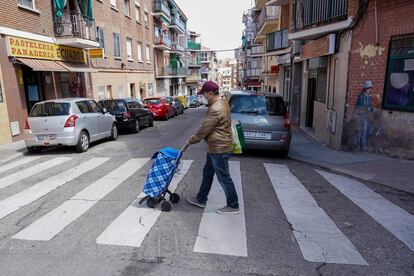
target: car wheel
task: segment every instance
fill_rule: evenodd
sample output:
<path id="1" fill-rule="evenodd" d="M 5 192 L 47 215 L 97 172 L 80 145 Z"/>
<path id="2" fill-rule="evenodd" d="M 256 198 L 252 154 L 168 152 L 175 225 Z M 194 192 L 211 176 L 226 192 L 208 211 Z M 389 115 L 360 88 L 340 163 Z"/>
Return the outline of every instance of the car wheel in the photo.
<path id="1" fill-rule="evenodd" d="M 165 121 L 168 121 L 169 118 L 167 110 L 164 118 Z"/>
<path id="2" fill-rule="evenodd" d="M 138 133 L 140 129 L 140 124 L 138 118 L 136 118 L 134 124 L 132 131 L 134 133 Z"/>
<path id="3" fill-rule="evenodd" d="M 41 152 L 42 150 L 42 148 L 38 147 L 27 147 L 27 151 L 32 154 Z"/>
<path id="4" fill-rule="evenodd" d="M 90 141 L 88 133 L 84 130 L 80 133 L 80 134 L 77 145 L 76 146 L 76 151 L 80 153 L 88 151 L 89 147 Z"/>
<path id="5" fill-rule="evenodd" d="M 114 122 L 113 126 L 112 124 L 111 135 L 109 139 L 112 141 L 113 141 L 117 140 L 118 136 L 118 128 L 116 124 Z"/>
<path id="6" fill-rule="evenodd" d="M 149 120 L 149 124 L 148 125 L 149 127 L 153 127 L 154 123 L 154 118 L 152 115 Z"/>

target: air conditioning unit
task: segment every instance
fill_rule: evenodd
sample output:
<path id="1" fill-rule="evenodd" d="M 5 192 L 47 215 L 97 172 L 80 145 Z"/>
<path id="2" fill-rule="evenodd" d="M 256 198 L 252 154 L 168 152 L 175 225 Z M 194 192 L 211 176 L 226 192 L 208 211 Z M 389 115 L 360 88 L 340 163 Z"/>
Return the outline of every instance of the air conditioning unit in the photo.
<path id="1" fill-rule="evenodd" d="M 327 113 L 327 119 L 326 126 L 328 130 L 332 133 L 334 133 L 336 132 L 337 114 L 338 113 L 333 110 L 328 110 Z"/>

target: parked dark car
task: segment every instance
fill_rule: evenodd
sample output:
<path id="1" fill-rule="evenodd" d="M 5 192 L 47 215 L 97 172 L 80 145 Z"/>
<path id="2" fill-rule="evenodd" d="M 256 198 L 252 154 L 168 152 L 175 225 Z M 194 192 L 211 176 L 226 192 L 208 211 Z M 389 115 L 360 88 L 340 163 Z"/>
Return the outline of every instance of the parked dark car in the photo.
<path id="1" fill-rule="evenodd" d="M 118 123 L 118 127 L 121 129 L 127 129 L 133 132 L 137 133 L 141 127 L 146 126 L 153 126 L 154 118 L 152 112 L 144 107 L 138 100 L 130 98 L 126 98 L 124 99 L 102 100 L 98 102 L 102 107 L 106 108 L 112 115 L 114 115 Z"/>
<path id="2" fill-rule="evenodd" d="M 177 116 L 184 113 L 184 107 L 180 101 L 177 97 L 166 97 L 166 102 L 168 103 L 172 103 L 173 109 L 174 107 L 175 115 Z"/>
<path id="3" fill-rule="evenodd" d="M 288 112 L 281 95 L 247 91 L 232 91 L 228 97 L 231 110 L 232 119 L 237 120 L 241 122 L 245 138 L 245 145 L 246 149 L 275 150 L 280 151 L 284 156 L 288 155 L 291 138 L 291 130 Z"/>

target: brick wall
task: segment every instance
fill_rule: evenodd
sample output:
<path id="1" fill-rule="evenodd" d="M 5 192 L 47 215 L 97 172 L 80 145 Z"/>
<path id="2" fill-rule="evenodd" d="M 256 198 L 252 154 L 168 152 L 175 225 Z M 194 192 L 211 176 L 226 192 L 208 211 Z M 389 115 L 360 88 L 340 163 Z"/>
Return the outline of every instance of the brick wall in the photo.
<path id="1" fill-rule="evenodd" d="M 389 0 L 377 0 L 378 27 L 378 46 L 376 43 L 374 10 L 374 1 L 371 1 L 367 10 L 366 14 L 359 27 L 352 34 L 352 43 L 350 55 L 349 85 L 348 94 L 348 103 L 352 105 L 356 105 L 358 95 L 365 80 L 372 80 L 373 84 L 373 92 L 378 95 L 380 99 L 375 98 L 373 103 L 375 107 L 380 107 L 382 102 L 389 44 L 391 37 L 406 34 L 414 34 L 414 21 L 413 17 L 414 1 L 406 0 L 391 1 Z M 410 22 L 409 18 L 413 19 Z"/>
<path id="2" fill-rule="evenodd" d="M 34 0 L 35 4 L 35 7 L 38 12 L 28 10 L 18 6 L 18 0 L 5 1 L 7 0 L 2 0 L 0 3 L 0 26 L 13 28 L 14 29 L 30 32 L 37 34 L 49 36 L 53 36 L 54 32 L 53 16 L 52 11 L 52 0 Z"/>
<path id="3" fill-rule="evenodd" d="M 91 62 L 94 66 L 102 68 L 121 69 L 121 63 L 127 64 L 125 69 L 143 70 L 152 71 L 154 67 L 153 46 L 153 18 L 151 14 L 152 10 L 152 0 L 140 0 L 140 22 L 136 22 L 135 9 L 135 0 L 130 0 L 130 16 L 126 17 L 124 10 L 124 0 L 117 0 L 117 9 L 113 9 L 109 1 L 94 0 L 93 5 L 94 15 L 96 26 L 104 29 L 105 45 L 105 54 L 108 58 L 101 60 L 95 60 Z M 113 33 L 120 33 L 121 56 L 120 60 L 114 58 L 114 48 Z M 128 61 L 127 57 L 126 40 L 127 37 L 132 39 L 132 57 L 134 61 Z M 142 58 L 143 62 L 138 62 L 137 42 L 142 42 Z M 147 64 L 146 59 L 146 45 L 150 45 L 151 64 Z M 149 23 L 147 28 L 144 22 L 144 14 L 145 8 L 148 12 Z"/>

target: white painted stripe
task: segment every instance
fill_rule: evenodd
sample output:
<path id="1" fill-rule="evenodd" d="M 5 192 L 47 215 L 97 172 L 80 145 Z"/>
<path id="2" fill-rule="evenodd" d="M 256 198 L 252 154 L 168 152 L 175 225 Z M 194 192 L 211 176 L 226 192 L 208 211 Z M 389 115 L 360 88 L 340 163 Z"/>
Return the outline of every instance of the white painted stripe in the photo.
<path id="1" fill-rule="evenodd" d="M 21 180 L 29 177 L 56 166 L 66 162 L 72 160 L 72 158 L 64 157 L 58 157 L 47 161 L 17 172 L 7 176 L 0 179 L 0 189 L 4 188 L 17 182 Z"/>
<path id="2" fill-rule="evenodd" d="M 240 167 L 240 162 L 236 161 L 229 161 L 231 175 L 238 195 L 239 203 L 240 213 L 236 215 L 226 215 L 218 214 L 216 210 L 226 205 L 226 200 L 224 192 L 216 177 L 215 178 L 209 196 L 208 202 L 203 214 L 194 248 L 195 252 L 248 257 L 245 218 L 243 194 Z"/>
<path id="3" fill-rule="evenodd" d="M 0 173 L 6 172 L 7 171 L 18 167 L 34 161 L 35 160 L 40 158 L 42 156 L 29 156 L 31 157 L 26 157 L 12 163 L 5 165 L 4 164 L 1 168 L 0 166 Z"/>
<path id="4" fill-rule="evenodd" d="M 84 189 L 67 201 L 58 207 L 36 221 L 29 226 L 12 237 L 13 239 L 36 240 L 50 240 L 66 227 L 95 205 L 100 200 L 103 198 L 127 179 L 142 167 L 150 159 L 146 158 L 140 159 L 131 159 L 110 173 L 95 182 Z"/>
<path id="5" fill-rule="evenodd" d="M 291 224 L 293 228 L 293 233 L 297 241 L 303 256 L 307 261 L 345 264 L 368 265 L 367 263 L 349 240 L 340 230 L 331 219 L 317 203 L 313 197 L 292 173 L 291 173 L 286 165 L 272 164 L 264 164 L 265 167 L 283 210 L 288 220 Z"/>
<path id="6" fill-rule="evenodd" d="M 330 183 L 353 202 L 400 240 L 414 252 L 414 216 L 396 205 L 387 200 L 358 181 L 350 178 L 317 170 L 317 172 L 321 175 Z"/>
<path id="7" fill-rule="evenodd" d="M 99 166 L 105 162 L 109 160 L 109 158 L 93 158 L 85 162 L 84 162 L 77 166 L 67 170 L 57 175 L 51 177 L 31 187 L 5 199 L 0 202 L 0 219 L 12 213 L 29 204 L 67 183 L 78 177 Z"/>
<path id="8" fill-rule="evenodd" d="M 142 192 L 138 197 L 120 216 L 116 218 L 102 234 L 96 240 L 98 244 L 105 244 L 123 246 L 140 247 L 145 238 L 157 220 L 161 213 L 160 209 L 149 209 L 145 203 L 139 206 L 139 201 L 144 195 Z M 174 192 L 177 186 L 189 169 L 192 162 L 191 160 L 181 161 L 181 169 L 175 174 L 169 187 L 170 192 Z"/>

